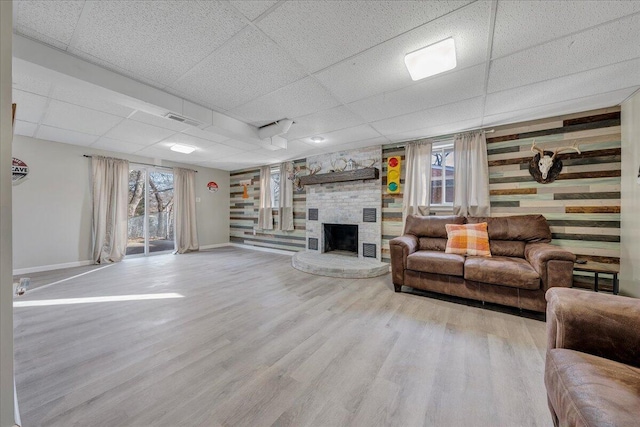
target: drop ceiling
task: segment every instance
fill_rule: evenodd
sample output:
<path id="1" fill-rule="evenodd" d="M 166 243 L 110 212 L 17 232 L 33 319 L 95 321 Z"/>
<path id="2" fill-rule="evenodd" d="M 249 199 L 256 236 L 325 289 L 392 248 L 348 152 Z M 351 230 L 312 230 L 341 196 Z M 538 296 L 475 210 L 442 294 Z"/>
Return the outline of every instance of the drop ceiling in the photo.
<path id="1" fill-rule="evenodd" d="M 640 88 L 640 1 L 167 1 L 46 1 L 14 1 L 14 102 L 18 103 L 16 133 L 42 139 L 226 170 L 233 170 L 324 153 L 420 138 L 617 105 Z M 449 37 L 455 38 L 458 66 L 451 71 L 414 83 L 403 62 L 405 54 Z M 271 150 L 255 138 L 257 128 L 286 117 L 296 121 L 287 134 L 287 150 Z M 183 124 L 161 117 L 169 111 L 200 121 L 199 127 Z M 175 142 L 198 148 L 190 155 L 168 150 Z M 325 138 L 320 144 L 310 141 L 316 135 Z"/>

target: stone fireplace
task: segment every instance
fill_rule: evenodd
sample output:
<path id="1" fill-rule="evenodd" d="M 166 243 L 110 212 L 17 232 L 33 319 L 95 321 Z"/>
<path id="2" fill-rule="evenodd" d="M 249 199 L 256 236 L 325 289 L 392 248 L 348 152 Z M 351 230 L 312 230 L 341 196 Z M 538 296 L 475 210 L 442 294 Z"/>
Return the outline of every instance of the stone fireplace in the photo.
<path id="1" fill-rule="evenodd" d="M 334 224 L 328 224 L 323 224 L 324 250 L 325 253 L 334 251 L 338 251 L 350 255 L 358 256 L 358 225 Z"/>
<path id="2" fill-rule="evenodd" d="M 382 195 L 380 178 L 365 180 L 307 185 L 306 190 L 307 217 L 306 224 L 307 250 L 311 252 L 323 253 L 333 250 L 340 253 L 346 249 L 329 249 L 334 243 L 325 236 L 325 225 L 347 225 L 356 227 L 357 232 L 348 239 L 356 244 L 354 249 L 350 249 L 350 254 L 355 257 L 381 260 L 381 237 L 382 232 L 381 217 Z M 307 157 L 307 165 L 322 167 L 317 174 L 330 173 L 333 168 L 344 166 L 349 159 L 359 167 L 372 167 L 381 168 L 382 156 L 382 147 L 378 146 Z"/>

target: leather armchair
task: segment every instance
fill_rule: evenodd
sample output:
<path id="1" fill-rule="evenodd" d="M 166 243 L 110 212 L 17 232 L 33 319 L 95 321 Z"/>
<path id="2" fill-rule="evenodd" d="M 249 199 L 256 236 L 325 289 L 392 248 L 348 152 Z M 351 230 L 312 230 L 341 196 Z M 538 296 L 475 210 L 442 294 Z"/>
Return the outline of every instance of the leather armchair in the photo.
<path id="1" fill-rule="evenodd" d="M 549 406 L 555 426 L 640 426 L 640 300 L 636 299 L 567 288 L 551 288 L 546 292 L 547 306 L 547 331 L 548 345 L 545 369 L 545 381 Z"/>

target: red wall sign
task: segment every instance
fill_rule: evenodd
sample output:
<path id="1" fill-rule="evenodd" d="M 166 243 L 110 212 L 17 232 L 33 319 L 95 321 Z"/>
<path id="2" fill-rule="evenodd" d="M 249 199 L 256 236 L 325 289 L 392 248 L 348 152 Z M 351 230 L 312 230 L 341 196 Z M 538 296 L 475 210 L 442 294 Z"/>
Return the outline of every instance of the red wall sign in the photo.
<path id="1" fill-rule="evenodd" d="M 210 192 L 214 192 L 218 191 L 219 187 L 217 183 L 212 181 L 207 184 L 207 187 Z"/>
<path id="2" fill-rule="evenodd" d="M 19 181 L 27 176 L 29 172 L 29 168 L 26 163 L 21 160 L 17 158 L 12 158 L 12 182 L 16 182 Z"/>

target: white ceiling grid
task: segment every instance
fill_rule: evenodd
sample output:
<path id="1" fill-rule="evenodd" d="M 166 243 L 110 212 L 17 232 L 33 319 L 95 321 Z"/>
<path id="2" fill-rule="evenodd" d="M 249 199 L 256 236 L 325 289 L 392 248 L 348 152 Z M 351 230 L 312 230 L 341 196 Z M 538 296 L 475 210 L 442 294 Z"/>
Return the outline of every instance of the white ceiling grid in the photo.
<path id="1" fill-rule="evenodd" d="M 128 93 L 119 94 L 88 83 L 21 67 L 14 75 L 14 102 L 19 103 L 15 133 L 39 138 L 203 166 L 233 170 L 346 149 L 452 133 L 471 128 L 504 124 L 619 104 L 640 87 L 640 1 L 330 1 L 216 1 L 194 0 L 152 1 L 14 1 L 14 29 L 17 34 L 35 40 L 142 83 L 258 127 L 286 117 L 294 119 L 287 150 L 269 151 L 253 143 L 220 134 L 214 126 L 202 129 L 178 123 L 139 109 Z M 413 83 L 404 65 L 404 54 L 451 36 L 456 42 L 457 68 L 439 76 Z M 197 150 L 188 156 L 168 150 L 174 143 L 193 145 Z M 314 135 L 325 139 L 320 145 L 310 141 Z"/>

